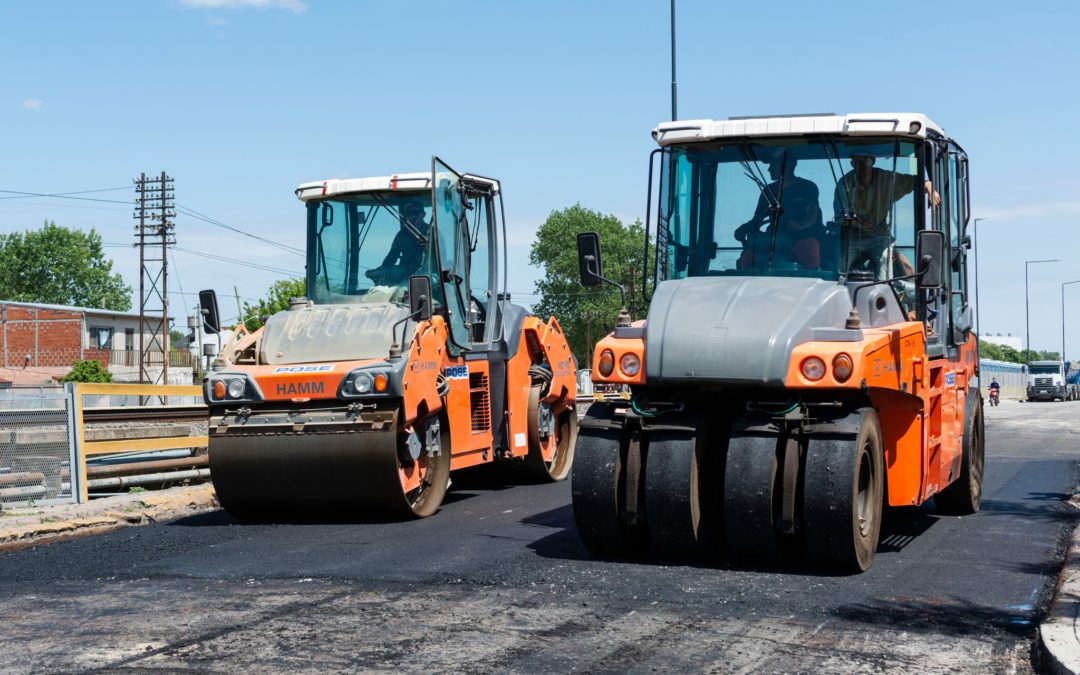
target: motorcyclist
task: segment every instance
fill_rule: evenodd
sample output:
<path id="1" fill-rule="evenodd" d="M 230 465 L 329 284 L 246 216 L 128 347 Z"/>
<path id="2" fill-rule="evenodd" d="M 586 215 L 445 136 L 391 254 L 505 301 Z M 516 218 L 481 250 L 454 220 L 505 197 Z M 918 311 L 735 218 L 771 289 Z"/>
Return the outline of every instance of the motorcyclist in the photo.
<path id="1" fill-rule="evenodd" d="M 988 387 L 992 399 L 998 400 L 1000 396 L 1000 385 L 997 381 L 996 378 L 992 378 L 992 380 Z"/>

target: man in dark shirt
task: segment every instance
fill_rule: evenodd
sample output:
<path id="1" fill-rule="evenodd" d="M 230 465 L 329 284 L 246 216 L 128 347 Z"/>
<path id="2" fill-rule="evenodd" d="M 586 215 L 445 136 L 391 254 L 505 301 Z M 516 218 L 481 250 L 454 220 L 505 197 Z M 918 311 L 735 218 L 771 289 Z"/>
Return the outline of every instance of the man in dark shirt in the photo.
<path id="1" fill-rule="evenodd" d="M 401 285 L 411 275 L 419 271 L 423 264 L 426 251 L 424 244 L 417 238 L 415 231 L 426 238 L 430 230 L 430 224 L 424 220 L 425 208 L 418 202 L 409 202 L 400 207 L 400 229 L 395 235 L 387 254 L 379 267 L 367 271 L 366 275 L 379 285 Z"/>
<path id="2" fill-rule="evenodd" d="M 820 238 L 824 233 L 817 185 L 811 181 L 794 175 L 797 159 L 785 156 L 774 158 L 769 165 L 770 183 L 760 196 L 754 217 L 735 230 L 735 238 L 744 244 L 745 249 L 739 261 L 738 268 L 743 269 L 766 264 L 772 239 L 772 214 L 769 203 L 774 199 L 779 200 L 781 208 L 777 232 L 777 250 L 773 252 L 773 259 L 791 259 L 805 269 L 819 269 L 821 265 L 821 247 Z"/>

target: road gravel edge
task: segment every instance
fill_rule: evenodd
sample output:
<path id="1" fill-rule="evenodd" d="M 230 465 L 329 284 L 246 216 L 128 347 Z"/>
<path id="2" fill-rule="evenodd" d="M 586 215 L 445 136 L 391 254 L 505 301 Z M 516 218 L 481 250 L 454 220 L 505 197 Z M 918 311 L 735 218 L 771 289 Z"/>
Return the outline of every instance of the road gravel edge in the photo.
<path id="1" fill-rule="evenodd" d="M 1080 527 L 1076 527 L 1071 540 L 1046 619 L 1038 628 L 1038 645 L 1039 659 L 1046 671 L 1059 675 L 1075 675 L 1080 673 Z M 1080 507 L 1080 493 L 1075 493 L 1070 501 L 1074 507 Z"/>
<path id="2" fill-rule="evenodd" d="M 85 504 L 66 504 L 43 506 L 30 509 L 5 510 L 0 516 L 0 551 L 103 533 L 124 527 L 167 521 L 211 510 L 219 506 L 211 483 L 171 488 L 158 491 L 137 493 L 97 499 Z"/>

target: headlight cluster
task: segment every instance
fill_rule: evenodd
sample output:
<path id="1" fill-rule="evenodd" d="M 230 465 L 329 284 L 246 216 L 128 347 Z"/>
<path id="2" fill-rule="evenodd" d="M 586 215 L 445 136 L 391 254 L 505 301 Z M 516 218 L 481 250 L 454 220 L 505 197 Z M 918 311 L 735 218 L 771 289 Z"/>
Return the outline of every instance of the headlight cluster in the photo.
<path id="1" fill-rule="evenodd" d="M 625 353 L 619 360 L 619 369 L 624 376 L 633 378 L 640 372 L 641 364 L 640 357 L 634 353 Z M 605 349 L 600 356 L 598 364 L 598 369 L 601 376 L 606 377 L 610 376 L 614 372 L 615 366 L 615 360 L 614 353 L 610 350 Z"/>
<path id="2" fill-rule="evenodd" d="M 214 400 L 222 401 L 231 400 L 244 400 L 252 398 L 252 394 L 249 390 L 247 379 L 243 377 L 233 377 L 225 376 L 216 379 L 212 382 L 211 391 Z"/>
<path id="3" fill-rule="evenodd" d="M 354 371 L 347 376 L 343 389 L 343 394 L 352 396 L 387 393 L 389 387 L 389 375 L 387 371 L 366 369 Z"/>
<path id="4" fill-rule="evenodd" d="M 821 357 L 811 356 L 804 359 L 800 366 L 801 374 L 808 380 L 815 382 L 820 381 L 826 375 L 827 369 L 825 362 Z M 833 378 L 840 383 L 845 383 L 852 375 L 854 367 L 852 358 L 847 353 L 839 353 L 832 359 Z"/>

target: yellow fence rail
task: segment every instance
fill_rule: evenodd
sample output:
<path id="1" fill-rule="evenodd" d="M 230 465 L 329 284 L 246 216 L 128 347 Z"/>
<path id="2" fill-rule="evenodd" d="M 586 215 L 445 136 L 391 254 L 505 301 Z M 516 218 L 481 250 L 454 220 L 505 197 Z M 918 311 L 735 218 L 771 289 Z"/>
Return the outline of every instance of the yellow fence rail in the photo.
<path id="1" fill-rule="evenodd" d="M 197 385 L 164 385 L 112 383 L 108 384 L 76 383 L 74 387 L 74 406 L 76 441 L 76 459 L 78 466 L 79 502 L 84 503 L 89 500 L 86 461 L 90 456 L 119 454 L 207 446 L 208 436 L 192 436 L 86 441 L 84 411 L 84 396 L 93 395 L 155 397 L 159 398 L 202 396 L 202 387 Z M 125 406 L 125 411 L 133 408 Z"/>

